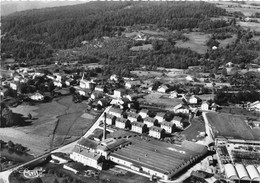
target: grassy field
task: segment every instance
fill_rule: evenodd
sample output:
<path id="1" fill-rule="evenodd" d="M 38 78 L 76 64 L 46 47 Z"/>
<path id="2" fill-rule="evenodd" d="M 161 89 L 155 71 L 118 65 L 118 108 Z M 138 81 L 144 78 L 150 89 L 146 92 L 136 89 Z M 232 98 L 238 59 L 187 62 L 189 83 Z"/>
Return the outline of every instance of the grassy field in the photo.
<path id="1" fill-rule="evenodd" d="M 254 31 L 260 32 L 260 23 L 252 22 L 238 22 L 238 24 L 246 29 L 248 28 L 252 30 L 256 30 Z M 259 11 L 260 13 L 260 10 Z"/>
<path id="2" fill-rule="evenodd" d="M 209 122 L 212 126 L 213 130 L 217 136 L 232 137 L 240 139 L 245 139 L 249 140 L 258 139 L 259 141 L 259 137 L 255 136 L 251 129 L 245 122 L 243 117 L 230 114 L 226 114 L 222 113 L 221 114 L 215 113 L 207 113 L 206 115 Z"/>
<path id="3" fill-rule="evenodd" d="M 138 76 L 139 77 L 147 76 L 152 77 L 157 77 L 162 76 L 162 72 L 152 71 L 142 71 L 137 70 L 133 71 L 130 71 L 132 75 L 133 74 L 134 74 Z"/>
<path id="4" fill-rule="evenodd" d="M 227 45 L 230 44 L 234 43 L 237 37 L 237 36 L 235 33 L 234 36 L 233 34 L 231 38 L 229 38 L 222 40 L 218 40 L 219 44 L 220 42 L 219 47 L 226 48 Z"/>
<path id="5" fill-rule="evenodd" d="M 21 105 L 11 109 L 13 112 L 22 116 L 22 118 L 28 123 L 23 123 L 26 125 L 19 125 L 15 127 L 9 128 L 0 128 L 0 139 L 7 141 L 10 140 L 14 141 L 16 143 L 20 143 L 30 149 L 32 154 L 39 155 L 50 148 L 52 143 L 52 147 L 59 146 L 70 142 L 81 136 L 92 124 L 93 120 L 97 114 L 91 111 L 88 115 L 81 117 L 85 112 L 86 106 L 84 103 L 76 104 L 72 102 L 72 96 L 66 96 L 61 98 L 56 99 L 49 103 L 43 103 L 35 106 Z M 27 119 L 28 113 L 32 114 L 33 118 L 32 120 Z"/>
<path id="6" fill-rule="evenodd" d="M 191 126 L 187 129 L 180 133 L 183 134 L 185 136 L 186 140 L 192 141 L 194 139 L 195 141 L 199 140 L 198 134 L 199 136 L 200 132 L 205 132 L 205 125 L 203 119 L 199 118 L 194 118 L 191 122 Z"/>
<path id="7" fill-rule="evenodd" d="M 135 46 L 130 48 L 131 51 L 135 51 L 148 50 L 152 50 L 153 49 L 152 44 L 145 44 L 147 45 L 139 46 Z"/>
<path id="8" fill-rule="evenodd" d="M 210 38 L 210 34 L 208 34 L 198 32 L 194 32 L 187 34 L 187 33 L 183 35 L 189 38 L 189 41 L 184 42 L 180 40 L 178 41 L 176 41 L 176 47 L 187 48 L 189 48 L 194 51 L 201 54 L 205 54 L 208 48 L 206 45 L 207 40 Z"/>

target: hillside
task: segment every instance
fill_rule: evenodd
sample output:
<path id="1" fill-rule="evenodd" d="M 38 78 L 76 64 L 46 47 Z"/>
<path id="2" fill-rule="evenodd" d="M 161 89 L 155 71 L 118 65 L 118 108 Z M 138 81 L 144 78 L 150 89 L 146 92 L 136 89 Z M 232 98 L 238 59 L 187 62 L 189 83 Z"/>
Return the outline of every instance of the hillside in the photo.
<path id="1" fill-rule="evenodd" d="M 221 15 L 225 15 L 225 10 L 216 7 L 215 5 L 204 2 L 152 2 L 148 3 L 140 2 L 91 2 L 83 4 L 70 6 L 50 8 L 20 12 L 9 15 L 2 18 L 2 33 L 7 33 L 2 40 L 2 53 L 13 56 L 21 60 L 28 59 L 43 59 L 52 57 L 52 53 L 57 49 L 65 49 L 80 46 L 82 41 L 87 41 L 104 36 L 113 36 L 122 31 L 124 26 L 143 25 L 153 25 L 159 28 L 164 27 L 170 30 L 179 30 L 196 28 L 209 22 L 210 17 L 216 17 Z"/>

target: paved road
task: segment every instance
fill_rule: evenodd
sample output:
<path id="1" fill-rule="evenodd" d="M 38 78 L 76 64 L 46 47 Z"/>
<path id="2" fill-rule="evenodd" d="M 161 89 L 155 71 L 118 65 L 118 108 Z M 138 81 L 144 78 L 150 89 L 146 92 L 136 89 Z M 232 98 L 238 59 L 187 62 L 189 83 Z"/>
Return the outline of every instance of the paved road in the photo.
<path id="1" fill-rule="evenodd" d="M 50 152 L 50 153 L 42 155 L 42 156 L 37 157 L 37 158 L 25 163 L 20 165 L 16 167 L 3 172 L 0 172 L 0 183 L 9 183 L 9 175 L 14 171 L 18 169 L 31 163 L 46 157 L 52 153 L 58 152 L 67 153 L 71 153 L 73 148 L 76 144 L 78 140 L 77 140 L 73 142 L 69 144 L 68 144 Z M 89 130 L 87 131 L 83 137 L 88 137 L 96 128 L 100 128 L 99 125 L 99 124 L 102 119 L 104 112 L 108 112 L 108 110 L 113 106 L 108 106 L 104 111 L 99 117 Z"/>

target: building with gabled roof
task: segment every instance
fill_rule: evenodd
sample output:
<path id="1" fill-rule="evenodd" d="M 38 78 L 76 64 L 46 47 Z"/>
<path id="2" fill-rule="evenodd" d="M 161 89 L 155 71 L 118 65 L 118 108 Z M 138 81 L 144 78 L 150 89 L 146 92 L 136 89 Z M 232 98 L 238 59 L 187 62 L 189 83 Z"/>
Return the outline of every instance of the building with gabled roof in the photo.
<path id="1" fill-rule="evenodd" d="M 174 128 L 175 124 L 170 122 L 164 121 L 161 123 L 161 128 L 166 129 L 164 130 L 168 133 L 173 133 Z"/>
<path id="2" fill-rule="evenodd" d="M 159 114 L 158 112 L 154 118 L 158 120 L 159 123 L 163 122 L 164 120 L 165 113 L 161 112 L 159 112 Z"/>
<path id="3" fill-rule="evenodd" d="M 147 117 L 143 119 L 143 123 L 147 125 L 147 127 L 158 126 L 159 126 L 158 120 L 154 118 L 148 117 Z"/>
<path id="4" fill-rule="evenodd" d="M 137 121 L 138 121 L 142 118 L 141 117 L 139 114 L 135 113 L 128 112 L 127 115 L 127 119 L 132 122 Z"/>
<path id="5" fill-rule="evenodd" d="M 164 129 L 157 126 L 151 126 L 149 129 L 149 136 L 159 139 L 164 138 L 165 132 L 165 130 Z"/>
<path id="6" fill-rule="evenodd" d="M 131 126 L 131 122 L 127 119 L 119 117 L 117 117 L 115 124 L 116 127 L 123 129 L 130 128 Z"/>
<path id="7" fill-rule="evenodd" d="M 159 86 L 160 87 L 156 90 L 159 92 L 166 93 L 169 89 L 166 85 L 163 85 Z"/>
<path id="8" fill-rule="evenodd" d="M 106 124 L 111 125 L 115 125 L 115 122 L 117 117 L 113 115 L 109 114 L 106 114 Z M 105 118 L 103 115 L 103 122 L 105 122 Z"/>
<path id="9" fill-rule="evenodd" d="M 149 116 L 148 115 L 149 110 L 147 109 L 141 109 L 141 112 L 140 110 L 139 114 L 143 119 Z"/>
<path id="10" fill-rule="evenodd" d="M 110 114 L 117 117 L 122 117 L 123 110 L 120 110 L 122 109 L 112 107 L 112 108 L 109 109 L 108 114 Z"/>
<path id="11" fill-rule="evenodd" d="M 141 122 L 139 122 L 135 121 L 131 123 L 131 131 L 141 134 L 145 132 L 147 129 L 147 128 L 146 124 L 145 124 Z"/>

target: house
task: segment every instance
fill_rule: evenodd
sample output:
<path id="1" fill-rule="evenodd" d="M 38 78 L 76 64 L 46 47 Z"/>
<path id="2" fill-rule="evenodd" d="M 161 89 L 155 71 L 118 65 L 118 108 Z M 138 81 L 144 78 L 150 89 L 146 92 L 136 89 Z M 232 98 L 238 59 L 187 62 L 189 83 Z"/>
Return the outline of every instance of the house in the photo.
<path id="1" fill-rule="evenodd" d="M 103 93 L 94 91 L 91 95 L 90 97 L 94 100 L 99 99 L 103 97 Z"/>
<path id="2" fill-rule="evenodd" d="M 188 103 L 193 104 L 198 104 L 201 100 L 201 99 L 194 95 L 192 95 L 192 96 L 188 98 Z"/>
<path id="3" fill-rule="evenodd" d="M 106 124 L 109 125 L 115 125 L 116 118 L 117 117 L 110 114 L 106 114 Z M 105 117 L 103 115 L 103 121 L 105 121 Z"/>
<path id="4" fill-rule="evenodd" d="M 86 97 L 89 97 L 91 91 L 88 89 L 79 89 L 78 91 L 79 95 Z"/>
<path id="5" fill-rule="evenodd" d="M 8 92 L 8 89 L 6 88 L 1 88 L 0 93 L 1 96 L 6 96 Z"/>
<path id="6" fill-rule="evenodd" d="M 147 36 L 146 36 L 142 33 L 139 34 L 138 33 L 134 39 L 137 41 L 146 41 L 147 40 Z"/>
<path id="7" fill-rule="evenodd" d="M 128 89 L 132 89 L 131 88 L 140 86 L 141 84 L 141 82 L 139 81 L 128 81 L 125 83 L 125 87 Z"/>
<path id="8" fill-rule="evenodd" d="M 55 76 L 55 80 L 59 82 L 62 82 L 62 75 L 59 74 L 61 73 L 54 73 L 53 75 Z"/>
<path id="9" fill-rule="evenodd" d="M 14 90 L 17 90 L 18 86 L 18 84 L 14 82 L 10 82 L 10 88 Z"/>
<path id="10" fill-rule="evenodd" d="M 157 119 L 149 117 L 147 117 L 143 119 L 143 123 L 147 125 L 148 128 L 149 126 L 149 128 L 153 126 L 158 126 L 159 124 Z"/>
<path id="11" fill-rule="evenodd" d="M 65 81 L 66 86 L 70 86 L 74 84 L 75 83 L 74 79 L 70 78 Z"/>
<path id="12" fill-rule="evenodd" d="M 124 97 L 128 99 L 130 100 L 128 101 L 132 101 L 138 98 L 138 95 L 134 93 L 133 94 L 129 94 Z"/>
<path id="13" fill-rule="evenodd" d="M 143 119 L 147 117 L 148 117 L 148 112 L 150 111 L 146 109 L 142 109 L 139 113 L 139 114 Z"/>
<path id="14" fill-rule="evenodd" d="M 209 110 L 209 103 L 206 101 L 204 101 L 201 106 L 201 110 Z"/>
<path id="15" fill-rule="evenodd" d="M 121 109 L 115 108 L 111 107 L 113 108 L 110 108 L 109 112 L 108 110 L 108 114 L 121 118 L 119 117 L 123 117 L 122 116 L 123 111 Z"/>
<path id="16" fill-rule="evenodd" d="M 130 128 L 131 124 L 131 122 L 127 119 L 119 117 L 116 119 L 115 126 L 122 129 Z"/>
<path id="17" fill-rule="evenodd" d="M 106 98 L 102 98 L 104 99 L 100 99 L 98 102 L 99 105 L 103 107 L 108 106 L 111 100 L 112 99 Z"/>
<path id="18" fill-rule="evenodd" d="M 259 128 L 260 126 L 260 121 L 253 121 L 251 122 L 255 125 L 254 126 Z"/>
<path id="19" fill-rule="evenodd" d="M 54 86 L 61 88 L 62 87 L 62 83 L 60 81 L 56 81 L 54 80 L 53 82 Z"/>
<path id="20" fill-rule="evenodd" d="M 176 91 L 172 91 L 171 93 L 170 91 L 170 95 L 169 98 L 177 98 L 178 97 L 178 93 Z"/>
<path id="21" fill-rule="evenodd" d="M 171 122 L 172 123 L 176 125 L 178 127 L 182 128 L 183 126 L 181 122 L 182 120 L 182 118 L 177 116 L 174 116 L 174 117 Z"/>
<path id="22" fill-rule="evenodd" d="M 93 89 L 94 85 L 94 83 L 85 79 L 82 78 L 80 81 L 80 87 L 84 89 L 85 88 L 89 89 Z"/>
<path id="23" fill-rule="evenodd" d="M 130 122 L 139 121 L 142 119 L 140 115 L 135 113 L 129 113 L 131 112 L 127 113 L 127 118 Z"/>
<path id="24" fill-rule="evenodd" d="M 30 96 L 29 98 L 36 101 L 42 101 L 44 98 L 45 97 L 41 94 L 37 92 L 36 93 Z"/>
<path id="25" fill-rule="evenodd" d="M 229 63 L 226 63 L 226 67 L 233 67 L 235 65 L 231 62 L 227 62 Z"/>
<path id="26" fill-rule="evenodd" d="M 163 138 L 165 134 L 165 130 L 162 128 L 155 126 L 153 126 L 149 128 L 149 136 L 159 139 Z"/>
<path id="27" fill-rule="evenodd" d="M 165 130 L 166 133 L 173 133 L 173 131 L 175 124 L 171 122 L 163 121 L 161 124 L 161 128 Z"/>
<path id="28" fill-rule="evenodd" d="M 254 111 L 258 111 L 259 113 L 260 109 L 260 101 L 256 101 L 252 103 L 251 103 L 249 107 L 250 110 Z"/>
<path id="29" fill-rule="evenodd" d="M 165 113 L 161 112 L 160 112 L 156 114 L 155 119 L 157 119 L 159 123 L 163 122 L 164 120 Z"/>
<path id="30" fill-rule="evenodd" d="M 159 86 L 160 87 L 156 90 L 159 92 L 166 93 L 169 89 L 166 85 L 163 85 Z"/>
<path id="31" fill-rule="evenodd" d="M 112 105 L 116 105 L 120 106 L 124 104 L 124 101 L 121 99 L 112 99 L 110 103 Z"/>
<path id="32" fill-rule="evenodd" d="M 147 125 L 141 122 L 135 122 L 137 121 L 131 123 L 132 127 L 131 126 L 131 131 L 141 134 L 145 132 L 147 129 Z"/>
<path id="33" fill-rule="evenodd" d="M 125 90 L 119 89 L 118 90 L 114 90 L 114 97 L 117 98 L 122 98 L 125 92 Z"/>
<path id="34" fill-rule="evenodd" d="M 211 110 L 214 111 L 216 111 L 218 108 L 220 106 L 215 103 L 214 102 L 211 106 Z"/>
<path id="35" fill-rule="evenodd" d="M 104 86 L 100 85 L 98 85 L 95 87 L 95 91 L 104 92 Z"/>
<path id="36" fill-rule="evenodd" d="M 110 80 L 114 81 L 118 81 L 118 76 L 114 74 L 110 76 Z"/>

